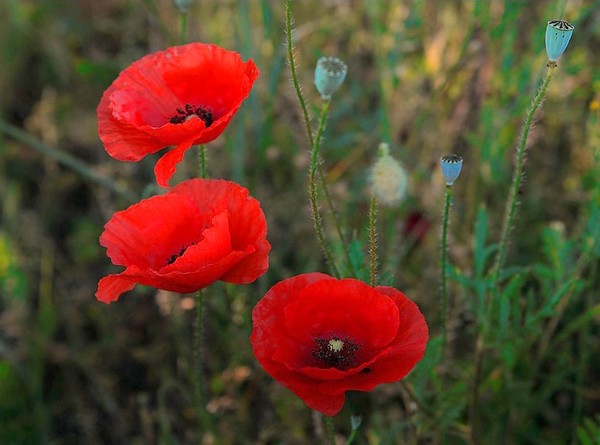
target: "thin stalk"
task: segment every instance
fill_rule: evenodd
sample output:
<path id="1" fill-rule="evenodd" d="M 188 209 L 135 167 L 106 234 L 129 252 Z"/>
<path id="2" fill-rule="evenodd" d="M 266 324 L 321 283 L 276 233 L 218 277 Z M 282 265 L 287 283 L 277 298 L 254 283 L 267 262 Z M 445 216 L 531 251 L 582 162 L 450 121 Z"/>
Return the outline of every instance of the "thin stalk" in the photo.
<path id="1" fill-rule="evenodd" d="M 485 308 L 492 317 L 494 312 L 488 309 L 493 301 L 491 297 L 493 292 L 499 292 L 498 285 L 501 273 L 506 260 L 509 237 L 514 224 L 518 202 L 518 195 L 523 179 L 526 148 L 528 135 L 532 125 L 535 114 L 544 97 L 556 66 L 549 63 L 545 79 L 530 103 L 522 129 L 516 155 L 516 163 L 509 193 L 506 203 L 499 246 L 491 273 L 491 291 L 486 294 Z M 479 399 L 479 386 L 481 381 L 483 360 L 485 349 L 484 326 L 479 326 L 478 331 L 474 359 L 475 367 L 470 399 L 469 416 L 471 431 L 471 444 L 479 444 L 479 428 L 477 424 L 477 418 Z"/>
<path id="2" fill-rule="evenodd" d="M 107 177 L 96 172 L 92 168 L 82 161 L 56 148 L 50 146 L 40 141 L 28 133 L 0 119 L 0 132 L 5 134 L 25 145 L 69 168 L 83 176 L 109 189 L 129 201 L 137 201 L 137 196 L 129 190 L 117 184 L 115 180 Z"/>
<path id="3" fill-rule="evenodd" d="M 187 11 L 185 12 L 180 13 L 180 33 L 179 40 L 181 45 L 185 44 L 187 40 L 187 31 L 188 15 Z"/>
<path id="4" fill-rule="evenodd" d="M 311 148 L 313 151 L 316 142 L 320 148 L 320 141 L 324 125 L 320 127 L 320 134 L 317 130 L 317 143 L 312 131 L 309 114 L 305 99 L 298 79 L 297 70 L 294 54 L 294 50 L 292 38 L 292 25 L 291 0 L 286 0 L 286 41 L 288 61 L 290 68 L 293 85 L 300 104 L 303 116 L 307 138 Z M 356 277 L 356 271 L 350 259 L 349 246 L 344 237 L 338 215 L 334 208 L 330 193 L 325 179 L 325 175 L 321 165 L 317 163 L 318 165 L 317 170 L 320 182 L 326 198 L 327 205 L 334 221 L 335 227 L 344 251 L 351 273 Z M 326 119 L 326 113 L 321 115 L 321 120 Z M 330 248 L 325 248 L 331 252 Z M 329 103 L 325 106 L 329 107 Z"/>
<path id="5" fill-rule="evenodd" d="M 550 65 L 548 68 L 545 79 L 533 99 L 527 112 L 526 118 L 521 131 L 520 140 L 517 150 L 516 157 L 516 164 L 509 194 L 506 204 L 498 251 L 495 258 L 495 262 L 492 271 L 492 289 L 496 289 L 502 269 L 506 261 L 507 249 L 510 234 L 514 224 L 518 202 L 518 195 L 523 179 L 526 148 L 528 135 L 536 112 L 542 102 L 556 66 Z"/>
<path id="6" fill-rule="evenodd" d="M 452 198 L 452 187 L 447 185 L 445 195 L 445 202 L 443 211 L 442 224 L 441 246 L 440 253 L 440 272 L 441 294 L 442 298 L 441 307 L 440 322 L 442 330 L 442 361 L 444 361 L 446 354 L 447 332 L 448 306 L 447 273 L 448 266 L 447 257 L 447 237 L 449 221 L 449 214 Z"/>
<path id="7" fill-rule="evenodd" d="M 318 167 L 318 173 L 329 210 L 332 215 L 337 234 L 341 242 L 345 258 L 352 276 L 357 278 L 357 272 L 351 259 L 350 254 L 349 246 L 343 233 L 338 214 L 334 208 L 332 199 L 326 181 L 324 172 L 321 164 L 319 162 Z"/>
<path id="8" fill-rule="evenodd" d="M 200 177 L 204 179 L 207 178 L 206 167 L 206 155 L 205 146 L 200 144 L 199 149 L 199 163 Z"/>
<path id="9" fill-rule="evenodd" d="M 193 343 L 194 347 L 194 372 L 195 394 L 196 404 L 198 413 L 198 417 L 202 426 L 206 429 L 211 427 L 211 422 L 206 407 L 206 394 L 205 381 L 203 369 L 203 350 L 205 331 L 205 318 L 204 303 L 205 297 L 204 292 L 201 288 L 196 295 L 196 317 L 195 322 Z"/>
<path id="10" fill-rule="evenodd" d="M 372 195 L 371 199 L 369 217 L 369 243 L 370 265 L 370 280 L 371 286 L 375 286 L 377 282 L 377 264 L 378 260 L 377 249 L 377 236 L 376 227 L 377 205 L 376 197 Z"/>
<path id="11" fill-rule="evenodd" d="M 336 445 L 335 436 L 335 432 L 334 428 L 333 417 L 325 416 L 324 417 L 324 421 L 326 432 L 327 438 L 330 444 L 332 445 Z"/>
<path id="12" fill-rule="evenodd" d="M 291 0 L 286 0 L 286 29 L 287 43 L 288 61 L 290 68 L 293 83 L 303 114 L 309 144 L 312 148 L 314 145 L 314 140 L 310 123 L 309 115 L 305 100 L 298 80 L 296 64 L 295 62 L 292 38 L 292 33 Z"/>
<path id="13" fill-rule="evenodd" d="M 351 445 L 355 439 L 358 431 L 358 428 L 352 428 L 351 432 L 346 441 L 346 445 Z"/>
<path id="14" fill-rule="evenodd" d="M 203 326 L 204 296 L 203 290 L 201 289 L 197 292 L 196 299 L 196 316 L 194 332 L 194 349 L 195 369 L 196 391 L 197 401 L 199 406 L 203 406 L 204 397 L 203 382 L 202 348 Z"/>
<path id="15" fill-rule="evenodd" d="M 330 102 L 329 100 L 324 100 L 323 103 L 319 125 L 311 152 L 311 160 L 309 174 L 309 197 L 315 230 L 320 248 L 325 257 L 333 275 L 336 277 L 340 277 L 339 269 L 337 268 L 333 254 L 326 240 L 323 225 L 323 220 L 319 210 L 318 201 L 318 196 L 316 180 L 316 176 L 319 159 L 319 151 L 321 138 L 323 133 L 326 121 L 328 109 Z"/>

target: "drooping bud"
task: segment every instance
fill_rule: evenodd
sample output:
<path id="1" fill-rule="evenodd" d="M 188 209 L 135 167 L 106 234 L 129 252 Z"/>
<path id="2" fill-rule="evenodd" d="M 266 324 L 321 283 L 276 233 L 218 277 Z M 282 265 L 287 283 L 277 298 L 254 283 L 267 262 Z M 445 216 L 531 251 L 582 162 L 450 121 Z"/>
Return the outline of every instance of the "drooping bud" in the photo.
<path id="1" fill-rule="evenodd" d="M 347 66 L 341 59 L 334 57 L 321 57 L 318 61 L 315 69 L 314 82 L 317 89 L 323 99 L 326 100 L 330 99 L 332 94 L 342 85 L 347 73 Z"/>
<path id="2" fill-rule="evenodd" d="M 447 186 L 452 187 L 459 176 L 462 168 L 463 160 L 461 156 L 454 154 L 450 154 L 452 155 L 447 155 L 441 158 L 441 165 L 442 175 Z"/>
<path id="3" fill-rule="evenodd" d="M 389 154 L 389 145 L 382 142 L 379 146 L 378 158 L 371 170 L 370 180 L 373 193 L 379 203 L 390 206 L 394 205 L 400 202 L 406 194 L 408 186 L 408 177 L 402 165 L 394 158 Z"/>
<path id="4" fill-rule="evenodd" d="M 552 20 L 548 22 L 546 30 L 545 39 L 546 50 L 549 58 L 549 65 L 552 64 L 555 66 L 558 59 L 563 53 L 567 47 L 574 31 L 574 26 L 563 20 Z"/>

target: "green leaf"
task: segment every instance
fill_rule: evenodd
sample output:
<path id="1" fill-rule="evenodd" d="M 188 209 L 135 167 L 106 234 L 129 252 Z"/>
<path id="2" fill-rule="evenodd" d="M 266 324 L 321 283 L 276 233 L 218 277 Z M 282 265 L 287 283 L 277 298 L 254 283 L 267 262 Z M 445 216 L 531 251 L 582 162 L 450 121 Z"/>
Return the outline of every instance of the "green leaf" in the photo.
<path id="1" fill-rule="evenodd" d="M 354 269 L 357 273 L 357 278 L 366 282 L 369 282 L 370 278 L 370 272 L 367 265 L 364 253 L 364 249 L 362 243 L 359 239 L 355 239 L 349 243 L 349 252 L 350 260 Z M 348 268 L 349 271 L 352 268 Z"/>
<path id="2" fill-rule="evenodd" d="M 486 263 L 488 259 L 496 249 L 496 245 L 490 246 L 486 246 L 488 234 L 488 216 L 487 211 L 482 204 L 477 211 L 474 230 L 474 249 L 475 271 L 475 276 L 480 277 L 484 274 Z"/>

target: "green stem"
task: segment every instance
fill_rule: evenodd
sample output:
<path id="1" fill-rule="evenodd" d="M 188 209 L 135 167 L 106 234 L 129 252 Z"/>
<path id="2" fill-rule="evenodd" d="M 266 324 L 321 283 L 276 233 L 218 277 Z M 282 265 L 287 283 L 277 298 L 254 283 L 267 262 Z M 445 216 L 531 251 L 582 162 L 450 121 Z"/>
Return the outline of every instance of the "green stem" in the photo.
<path id="1" fill-rule="evenodd" d="M 292 83 L 299 101 L 303 116 L 308 141 L 311 149 L 314 149 L 316 141 L 312 131 L 309 114 L 305 99 L 298 79 L 292 37 L 292 23 L 291 0 L 286 0 L 286 28 L 288 61 L 290 68 L 292 79 Z M 319 163 L 317 171 L 326 199 L 327 204 L 335 224 L 336 230 L 343 248 L 346 259 L 352 274 L 356 277 L 356 271 L 350 257 L 349 246 L 344 237 L 338 215 L 334 207 L 322 167 Z M 317 132 L 318 145 L 319 147 L 323 129 L 320 124 L 321 135 Z M 321 119 L 326 118 L 326 113 L 321 115 Z M 329 248 L 325 247 L 329 252 Z M 332 263 L 328 260 L 331 265 Z"/>
<path id="2" fill-rule="evenodd" d="M 536 112 L 542 102 L 556 66 L 549 65 L 546 76 L 541 86 L 534 97 L 527 112 L 526 118 L 521 131 L 520 140 L 516 155 L 516 164 L 509 194 L 506 204 L 498 251 L 495 258 L 495 262 L 492 271 L 492 289 L 496 289 L 503 268 L 506 260 L 508 240 L 514 224 L 518 202 L 518 195 L 523 179 L 526 148 L 528 135 Z"/>
<path id="3" fill-rule="evenodd" d="M 325 416 L 324 415 L 324 420 L 327 438 L 330 444 L 332 445 L 336 445 L 335 436 L 335 432 L 334 428 L 333 417 Z"/>
<path id="4" fill-rule="evenodd" d="M 111 190 L 120 196 L 130 201 L 137 201 L 137 197 L 134 193 L 127 189 L 118 185 L 115 180 L 102 175 L 94 171 L 90 166 L 76 158 L 66 153 L 48 145 L 40 141 L 28 133 L 0 119 L 0 133 L 3 133 L 35 150 L 45 156 L 47 156 L 87 178 Z"/>
<path id="5" fill-rule="evenodd" d="M 204 305 L 205 295 L 201 288 L 197 293 L 196 298 L 196 315 L 193 340 L 194 350 L 194 374 L 195 386 L 196 404 L 200 421 L 204 428 L 210 427 L 210 421 L 206 408 L 206 400 L 205 381 L 203 369 L 203 350 L 205 330 L 205 316 Z"/>
<path id="6" fill-rule="evenodd" d="M 369 243 L 370 265 L 370 280 L 371 286 L 375 286 L 377 282 L 377 263 L 378 259 L 377 250 L 377 237 L 376 226 L 377 204 L 376 198 L 373 194 L 371 198 L 369 217 Z"/>
<path id="7" fill-rule="evenodd" d="M 291 0 L 286 0 L 286 27 L 287 43 L 288 61 L 292 77 L 292 82 L 302 110 L 309 144 L 312 148 L 314 145 L 314 141 L 310 124 L 310 120 L 308 111 L 298 79 L 292 39 L 292 31 L 291 24 L 292 26 L 291 7 Z"/>
<path id="8" fill-rule="evenodd" d="M 180 13 L 180 35 L 179 39 L 181 45 L 185 44 L 187 40 L 187 29 L 188 15 L 187 11 L 185 12 Z"/>
<path id="9" fill-rule="evenodd" d="M 200 177 L 204 179 L 207 178 L 206 167 L 206 155 L 205 146 L 200 144 L 199 149 L 199 156 L 200 166 L 199 164 L 200 172 Z"/>
<path id="10" fill-rule="evenodd" d="M 440 273 L 441 293 L 442 299 L 441 306 L 440 322 L 442 330 L 442 361 L 445 357 L 447 334 L 448 304 L 447 275 L 447 270 L 448 266 L 447 261 L 447 237 L 449 221 L 449 213 L 451 202 L 452 186 L 446 186 L 445 199 L 442 222 L 442 233 L 440 255 Z"/>
<path id="11" fill-rule="evenodd" d="M 340 274 L 335 262 L 333 254 L 326 241 L 323 226 L 323 220 L 318 207 L 318 196 L 316 180 L 316 176 L 319 158 L 319 153 L 320 143 L 325 126 L 330 101 L 324 99 L 319 122 L 319 125 L 311 152 L 311 160 L 309 174 L 309 198 L 316 234 L 320 248 L 325 257 L 333 275 L 339 278 Z"/>
<path id="12" fill-rule="evenodd" d="M 330 213 L 334 221 L 335 228 L 342 245 L 344 253 L 350 272 L 353 277 L 357 277 L 357 272 L 351 259 L 350 254 L 349 246 L 343 233 L 338 214 L 334 208 L 332 199 L 326 181 L 324 172 L 321 164 L 319 162 L 318 167 L 318 174 Z"/>

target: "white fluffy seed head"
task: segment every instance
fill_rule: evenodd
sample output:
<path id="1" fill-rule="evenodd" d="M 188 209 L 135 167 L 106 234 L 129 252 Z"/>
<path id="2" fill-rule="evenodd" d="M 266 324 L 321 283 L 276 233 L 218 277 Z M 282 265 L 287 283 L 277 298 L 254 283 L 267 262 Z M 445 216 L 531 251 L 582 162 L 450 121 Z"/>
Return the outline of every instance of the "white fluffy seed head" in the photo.
<path id="1" fill-rule="evenodd" d="M 406 194 L 408 186 L 408 178 L 404 169 L 400 163 L 389 154 L 389 146 L 383 142 L 379 147 L 379 155 L 377 160 L 371 169 L 370 176 L 370 180 L 372 191 L 378 202 L 383 205 L 392 206 L 397 204 L 402 201 Z"/>

